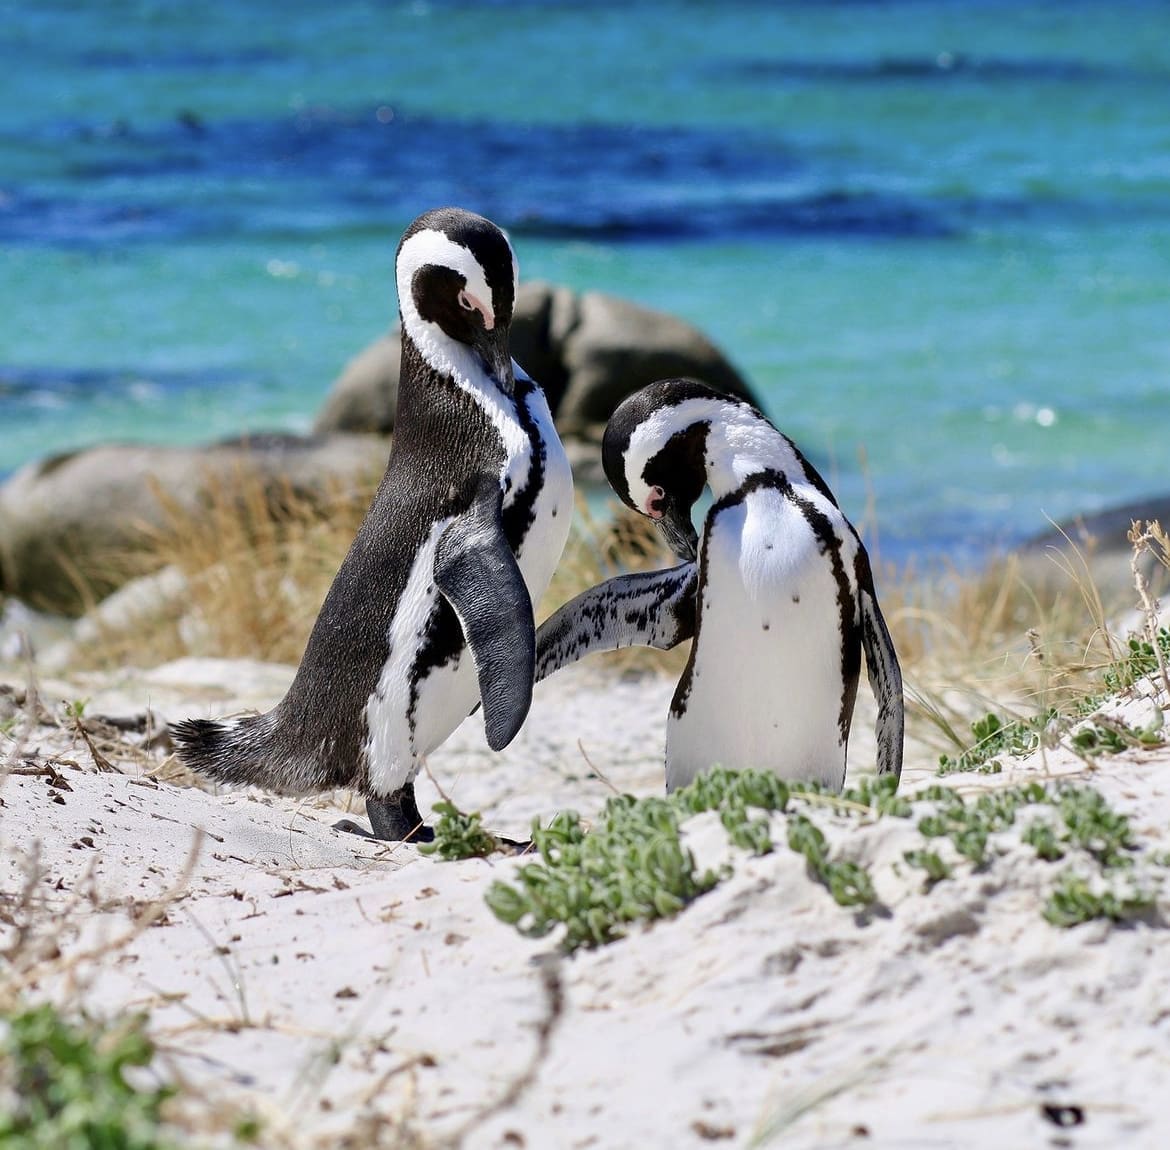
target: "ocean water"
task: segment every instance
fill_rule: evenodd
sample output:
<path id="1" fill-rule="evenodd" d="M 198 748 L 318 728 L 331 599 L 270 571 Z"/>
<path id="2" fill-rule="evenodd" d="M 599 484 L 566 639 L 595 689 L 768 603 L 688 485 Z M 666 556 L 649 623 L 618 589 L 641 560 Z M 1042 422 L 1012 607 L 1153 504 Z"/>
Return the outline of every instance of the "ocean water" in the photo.
<path id="1" fill-rule="evenodd" d="M 693 320 L 719 343 L 752 383 L 770 416 L 821 466 L 852 517 L 876 523 L 883 557 L 944 556 L 965 561 L 1042 529 L 1053 519 L 1170 489 L 1170 5 L 1154 0 L 1063 0 L 756 3 L 378 3 L 245 0 L 235 4 L 0 2 L 0 475 L 40 456 L 114 438 L 186 443 L 259 429 L 305 429 L 342 364 L 394 320 L 392 258 L 400 230 L 425 208 L 454 202 L 485 213 L 511 231 L 523 275 L 626 296 Z"/>

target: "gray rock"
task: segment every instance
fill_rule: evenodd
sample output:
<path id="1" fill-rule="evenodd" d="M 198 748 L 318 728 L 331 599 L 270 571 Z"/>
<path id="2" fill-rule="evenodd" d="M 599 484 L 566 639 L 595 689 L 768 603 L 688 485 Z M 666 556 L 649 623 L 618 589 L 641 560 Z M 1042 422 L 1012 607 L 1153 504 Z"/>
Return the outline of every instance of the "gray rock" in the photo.
<path id="1" fill-rule="evenodd" d="M 347 433 L 368 433 L 387 435 L 393 430 L 398 388 L 401 347 L 400 330 L 396 330 L 379 338 L 351 359 L 331 388 L 325 402 L 314 423 L 314 434 Z"/>
<path id="2" fill-rule="evenodd" d="M 595 433 L 625 396 L 657 379 L 678 375 L 692 376 L 753 400 L 747 384 L 718 348 L 693 326 L 670 315 L 597 291 L 579 295 L 564 287 L 533 280 L 520 286 L 512 328 L 513 357 L 544 389 L 563 437 L 583 439 L 586 445 L 599 441 Z M 397 390 L 401 338 L 397 329 L 370 345 L 350 361 L 332 388 L 315 422 L 314 431 L 371 431 L 384 434 L 392 429 Z M 590 448 L 579 453 L 587 470 L 595 467 Z"/>
<path id="3" fill-rule="evenodd" d="M 385 466 L 388 444 L 375 436 L 336 436 L 327 437 L 259 436 L 198 448 L 113 444 L 56 456 L 25 466 L 0 487 L 0 591 L 43 611 L 77 616 L 136 574 L 147 573 L 140 559 L 149 552 L 149 535 L 172 528 L 176 517 L 196 513 L 211 493 L 233 492 L 258 478 L 273 507 L 289 494 L 299 499 L 317 499 L 377 478 Z M 136 564 L 126 563 L 127 555 L 135 555 Z"/>
<path id="4" fill-rule="evenodd" d="M 659 379 L 676 376 L 690 376 L 752 400 L 747 384 L 710 340 L 692 326 L 672 316 L 602 293 L 590 292 L 577 297 L 574 321 L 558 342 L 568 382 L 555 410 L 558 425 L 568 434 L 590 424 L 604 423 L 624 397 Z"/>

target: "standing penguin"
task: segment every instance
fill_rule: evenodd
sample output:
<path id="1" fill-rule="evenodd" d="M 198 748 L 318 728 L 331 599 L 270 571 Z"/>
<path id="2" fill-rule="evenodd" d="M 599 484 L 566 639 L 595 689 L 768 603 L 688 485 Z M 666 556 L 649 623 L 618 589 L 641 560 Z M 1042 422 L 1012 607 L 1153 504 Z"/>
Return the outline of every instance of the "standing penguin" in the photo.
<path id="1" fill-rule="evenodd" d="M 668 649 L 693 635 L 694 643 L 671 704 L 667 727 L 666 787 L 673 791 L 712 766 L 769 768 L 780 776 L 842 788 L 863 647 L 877 703 L 877 772 L 901 776 L 904 714 L 900 666 L 876 597 L 868 554 L 823 480 L 794 445 L 751 405 L 692 380 L 672 379 L 654 383 L 626 399 L 610 418 L 603 441 L 603 464 L 612 487 L 626 504 L 657 522 L 684 564 L 667 570 L 616 577 L 585 592 L 557 611 L 538 631 L 538 679 L 591 652 L 639 644 Z M 706 485 L 714 497 L 699 538 L 691 522 L 691 508 Z"/>
<path id="2" fill-rule="evenodd" d="M 534 679 L 535 633 L 532 601 L 543 593 L 559 560 L 572 517 L 572 476 L 542 390 L 510 359 L 509 336 L 518 276 L 515 257 L 506 236 L 489 220 L 458 208 L 426 212 L 408 227 L 397 250 L 396 279 L 403 335 L 396 429 L 385 475 L 320 611 L 293 683 L 283 700 L 267 714 L 225 722 L 189 719 L 171 727 L 182 760 L 195 771 L 228 784 L 252 784 L 291 795 L 347 786 L 364 794 L 375 839 L 432 838 L 419 816 L 412 783 L 423 761 L 482 700 L 488 744 L 499 751 L 513 739 L 528 713 Z M 366 834 L 348 819 L 338 827 Z"/>

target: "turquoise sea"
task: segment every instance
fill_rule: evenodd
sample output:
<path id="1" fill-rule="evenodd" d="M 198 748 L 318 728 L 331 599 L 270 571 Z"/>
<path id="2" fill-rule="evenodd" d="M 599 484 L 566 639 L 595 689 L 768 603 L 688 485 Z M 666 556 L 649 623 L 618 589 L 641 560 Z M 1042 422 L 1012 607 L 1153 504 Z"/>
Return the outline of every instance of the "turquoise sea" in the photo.
<path id="1" fill-rule="evenodd" d="M 343 362 L 393 321 L 392 259 L 399 232 L 421 209 L 453 202 L 484 212 L 511 231 L 524 276 L 617 293 L 689 318 L 719 342 L 760 393 L 769 414 L 821 465 L 854 519 L 875 507 L 883 556 L 976 556 L 1071 514 L 1170 489 L 1170 3 L 1134 0 L 828 2 L 390 3 L 241 0 L 235 3 L 0 1 L 0 474 L 45 454 L 113 438 L 187 443 L 263 428 L 305 429 Z"/>

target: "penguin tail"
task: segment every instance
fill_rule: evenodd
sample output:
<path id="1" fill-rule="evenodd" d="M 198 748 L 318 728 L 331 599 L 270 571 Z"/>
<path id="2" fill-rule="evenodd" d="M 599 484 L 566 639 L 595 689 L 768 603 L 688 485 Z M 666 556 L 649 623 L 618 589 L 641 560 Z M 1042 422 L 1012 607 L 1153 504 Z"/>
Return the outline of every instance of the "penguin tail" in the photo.
<path id="1" fill-rule="evenodd" d="M 189 768 L 208 779 L 234 786 L 252 785 L 282 794 L 301 795 L 325 789 L 330 785 L 319 765 L 300 756 L 282 753 L 275 712 L 228 721 L 190 719 L 171 724 L 169 730 L 180 760 Z"/>

